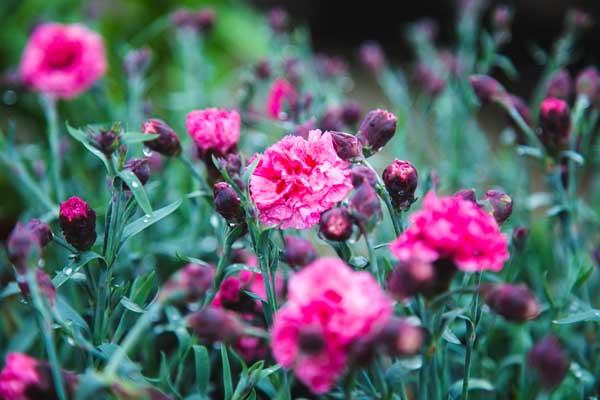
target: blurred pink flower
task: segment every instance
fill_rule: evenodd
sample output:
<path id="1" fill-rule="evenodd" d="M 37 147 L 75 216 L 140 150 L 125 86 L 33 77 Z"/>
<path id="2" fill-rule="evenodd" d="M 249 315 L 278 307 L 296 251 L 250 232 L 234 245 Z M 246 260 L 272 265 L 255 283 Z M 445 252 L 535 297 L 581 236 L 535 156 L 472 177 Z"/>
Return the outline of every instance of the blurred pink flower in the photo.
<path id="1" fill-rule="evenodd" d="M 282 111 L 284 111 L 284 108 L 286 101 L 288 106 L 292 106 L 297 100 L 298 95 L 295 89 L 287 80 L 281 78 L 274 81 L 269 90 L 266 103 L 266 112 L 269 117 L 273 119 L 279 119 Z"/>
<path id="2" fill-rule="evenodd" d="M 79 24 L 66 25 L 55 23 L 45 23 L 37 27 L 32 34 L 23 53 L 20 69 L 21 79 L 28 85 L 38 91 L 54 97 L 69 99 L 75 97 L 86 90 L 106 72 L 107 64 L 103 40 L 98 34 Z"/>
<path id="3" fill-rule="evenodd" d="M 333 146 L 331 134 L 327 132 L 323 133 L 319 130 L 314 130 L 309 133 L 308 139 L 296 136 L 287 136 L 267 149 L 263 155 L 259 155 L 259 161 L 250 179 L 250 192 L 259 212 L 260 221 L 267 225 L 278 225 L 282 228 L 306 229 L 318 223 L 322 213 L 344 199 L 352 187 L 348 163 L 339 158 Z"/>
<path id="4" fill-rule="evenodd" d="M 410 227 L 391 244 L 391 252 L 401 261 L 408 261 L 412 259 L 418 259 L 430 262 L 442 259 L 450 260 L 462 271 L 469 272 L 485 270 L 500 271 L 509 256 L 507 239 L 501 232 L 498 225 L 492 216 L 472 202 L 455 196 L 437 198 L 435 193 L 431 192 L 425 197 L 422 210 L 412 215 Z"/>
<path id="5" fill-rule="evenodd" d="M 316 260 L 291 277 L 288 286 L 288 302 L 276 313 L 272 333 L 272 348 L 275 360 L 285 368 L 293 368 L 297 377 L 315 393 L 326 393 L 341 376 L 347 365 L 349 347 L 358 340 L 368 338 L 379 333 L 392 314 L 392 304 L 370 273 L 354 271 L 339 259 L 326 257 Z"/>
<path id="6" fill-rule="evenodd" d="M 0 374 L 0 398 L 7 400 L 26 400 L 30 398 L 27 393 L 28 387 L 32 385 L 39 385 L 42 380 L 37 368 L 39 364 L 37 360 L 25 354 L 19 353 L 9 353 L 5 361 L 5 365 Z"/>
<path id="7" fill-rule="evenodd" d="M 231 151 L 236 145 L 240 136 L 240 127 L 241 123 L 240 116 L 237 111 L 214 108 L 209 108 L 202 110 L 195 110 L 188 113 L 187 117 L 186 126 L 189 134 L 197 145 L 201 157 L 203 157 L 211 153 L 219 155 L 224 155 Z"/>

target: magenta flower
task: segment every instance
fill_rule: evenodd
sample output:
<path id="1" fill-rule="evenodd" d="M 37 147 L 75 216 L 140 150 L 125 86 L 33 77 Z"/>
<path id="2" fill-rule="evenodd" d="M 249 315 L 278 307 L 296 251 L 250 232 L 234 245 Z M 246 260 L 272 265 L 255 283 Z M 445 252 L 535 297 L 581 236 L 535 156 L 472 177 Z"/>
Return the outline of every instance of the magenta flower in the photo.
<path id="1" fill-rule="evenodd" d="M 87 250 L 92 246 L 96 240 L 97 235 L 95 231 L 96 215 L 94 211 L 87 202 L 77 196 L 73 196 L 64 202 L 60 204 L 59 217 L 59 222 L 65 239 L 74 247 L 81 252 Z"/>
<path id="2" fill-rule="evenodd" d="M 339 158 L 333 146 L 331 134 L 327 132 L 323 133 L 319 130 L 312 130 L 307 140 L 297 136 L 287 136 L 267 149 L 263 155 L 259 155 L 259 161 L 250 179 L 250 188 L 251 196 L 259 212 L 260 221 L 267 225 L 278 225 L 282 228 L 308 229 L 318 223 L 322 213 L 346 197 L 352 186 L 348 163 Z"/>
<path id="3" fill-rule="evenodd" d="M 203 157 L 209 154 L 225 155 L 231 151 L 236 145 L 240 137 L 240 116 L 237 111 L 214 108 L 209 108 L 202 110 L 195 110 L 188 113 L 187 117 L 186 126 L 189 134 L 196 144 L 199 151 L 199 155 Z"/>
<path id="4" fill-rule="evenodd" d="M 30 398 L 27 393 L 28 388 L 34 385 L 38 385 L 43 381 L 38 370 L 38 361 L 28 355 L 20 353 L 9 353 L 5 361 L 5 365 L 0 374 L 0 398 L 8 400 L 27 400 Z"/>
<path id="5" fill-rule="evenodd" d="M 298 95 L 295 89 L 287 80 L 281 78 L 274 81 L 269 90 L 266 103 L 266 115 L 273 119 L 279 119 L 283 111 L 286 103 L 288 107 L 292 106 L 296 103 Z"/>
<path id="6" fill-rule="evenodd" d="M 485 270 L 500 271 L 509 256 L 507 239 L 501 232 L 499 227 L 494 218 L 472 202 L 456 196 L 438 198 L 432 191 L 425 197 L 422 210 L 412 215 L 410 227 L 391 244 L 391 252 L 401 261 L 407 262 L 414 258 L 430 262 L 441 260 L 451 260 L 459 270 L 469 272 Z"/>
<path id="7" fill-rule="evenodd" d="M 316 260 L 291 277 L 288 286 L 288 302 L 275 314 L 271 344 L 275 360 L 284 367 L 293 369 L 297 377 L 315 393 L 323 393 L 329 391 L 345 370 L 351 345 L 358 341 L 378 334 L 392 315 L 392 302 L 383 292 L 371 274 L 364 272 L 355 272 L 339 259 L 326 257 Z"/>
<path id="8" fill-rule="evenodd" d="M 20 69 L 21 79 L 35 90 L 51 96 L 66 99 L 78 96 L 104 75 L 107 69 L 107 64 L 103 40 L 98 34 L 79 24 L 66 25 L 55 23 L 45 23 L 37 27 L 32 34 L 23 53 Z"/>

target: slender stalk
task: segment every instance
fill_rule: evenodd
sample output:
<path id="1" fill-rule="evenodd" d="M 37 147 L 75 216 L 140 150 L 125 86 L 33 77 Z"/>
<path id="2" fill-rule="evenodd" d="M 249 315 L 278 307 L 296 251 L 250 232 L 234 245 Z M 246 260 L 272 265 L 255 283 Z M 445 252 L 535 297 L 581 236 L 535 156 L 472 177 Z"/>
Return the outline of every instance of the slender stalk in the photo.
<path id="1" fill-rule="evenodd" d="M 378 266 L 377 257 L 374 250 L 370 240 L 367 232 L 363 230 L 362 234 L 363 234 L 365 242 L 368 252 L 369 260 L 369 264 L 371 268 L 373 274 L 376 278 L 380 284 L 383 284 L 383 278 L 384 278 L 381 274 Z"/>
<path id="2" fill-rule="evenodd" d="M 212 192 L 204 176 L 198 172 L 189 159 L 183 155 L 180 155 L 178 158 L 183 164 L 190 172 L 194 178 L 198 181 L 203 191 L 207 193 L 207 194 L 211 194 Z"/>
<path id="3" fill-rule="evenodd" d="M 56 99 L 42 95 L 41 101 L 47 123 L 48 135 L 51 157 L 51 172 L 53 184 L 57 202 L 59 202 L 64 199 L 64 192 L 60 176 L 61 166 L 60 143 Z"/>
<path id="4" fill-rule="evenodd" d="M 470 373 L 471 360 L 474 341 L 475 337 L 473 325 L 469 321 L 468 323 L 467 340 L 465 360 L 464 371 L 463 385 L 462 390 L 462 395 L 461 400 L 468 400 L 468 393 Z"/>
<path id="5" fill-rule="evenodd" d="M 230 230 L 226 235 L 223 248 L 223 252 L 218 262 L 216 270 L 213 289 L 210 294 L 205 301 L 205 305 L 210 304 L 214 298 L 224 278 L 225 274 L 225 269 L 229 263 L 232 247 L 235 242 L 239 237 L 242 230 L 242 226 L 236 226 L 234 229 Z"/>
<path id="6" fill-rule="evenodd" d="M 57 396 L 59 400 L 66 400 L 66 394 L 63 381 L 62 373 L 55 347 L 54 342 L 51 324 L 51 320 L 41 296 L 37 282 L 35 268 L 29 268 L 26 277 L 33 305 L 36 311 L 36 320 L 46 349 Z"/>

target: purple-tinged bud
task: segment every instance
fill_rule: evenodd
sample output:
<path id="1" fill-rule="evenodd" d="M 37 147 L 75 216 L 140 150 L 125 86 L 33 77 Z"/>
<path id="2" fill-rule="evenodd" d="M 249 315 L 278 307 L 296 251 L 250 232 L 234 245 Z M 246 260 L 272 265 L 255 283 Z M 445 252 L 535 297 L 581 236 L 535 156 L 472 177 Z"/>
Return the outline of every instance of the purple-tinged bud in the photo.
<path id="1" fill-rule="evenodd" d="M 430 41 L 434 40 L 437 36 L 439 31 L 439 27 L 436 21 L 430 18 L 422 18 L 414 23 L 410 31 L 424 40 Z"/>
<path id="2" fill-rule="evenodd" d="M 382 218 L 381 205 L 380 199 L 372 185 L 366 185 L 360 185 L 354 192 L 350 198 L 349 203 L 349 208 L 358 225 L 363 232 L 371 230 L 375 225 Z"/>
<path id="3" fill-rule="evenodd" d="M 512 243 L 516 250 L 522 252 L 525 248 L 529 231 L 526 227 L 522 226 L 518 226 L 513 229 L 512 236 Z"/>
<path id="4" fill-rule="evenodd" d="M 380 150 L 394 135 L 396 131 L 397 119 L 393 113 L 380 109 L 376 109 L 369 112 L 362 121 L 359 128 L 358 137 L 360 142 L 367 149 L 368 156 Z"/>
<path id="5" fill-rule="evenodd" d="M 318 256 L 314 247 L 310 241 L 301 237 L 297 236 L 286 235 L 284 239 L 284 246 L 283 258 L 286 263 L 293 267 L 302 267 L 315 260 Z"/>
<path id="6" fill-rule="evenodd" d="M 145 72 L 149 65 L 150 61 L 151 54 L 148 48 L 144 47 L 144 48 L 132 50 L 128 52 L 125 56 L 124 63 L 124 68 L 126 73 L 128 77 L 142 76 Z"/>
<path id="7" fill-rule="evenodd" d="M 164 286 L 161 293 L 161 298 L 175 301 L 182 299 L 189 304 L 203 299 L 206 293 L 213 285 L 215 273 L 214 269 L 210 267 L 196 264 L 187 264 L 170 278 Z"/>
<path id="8" fill-rule="evenodd" d="M 415 200 L 414 194 L 418 184 L 418 174 L 416 169 L 410 162 L 396 159 L 385 168 L 382 176 L 386 188 L 391 197 L 394 206 L 399 209 L 408 209 Z"/>
<path id="9" fill-rule="evenodd" d="M 270 78 L 272 74 L 272 69 L 270 64 L 268 60 L 266 59 L 262 59 L 255 65 L 254 70 L 254 72 L 257 78 L 261 80 L 266 80 Z"/>
<path id="10" fill-rule="evenodd" d="M 585 95 L 591 101 L 593 100 L 600 90 L 600 75 L 597 70 L 595 66 L 590 66 L 581 71 L 578 75 L 576 79 L 576 90 L 578 95 Z"/>
<path id="11" fill-rule="evenodd" d="M 284 33 L 288 29 L 289 25 L 289 15 L 282 7 L 277 7 L 270 10 L 267 17 L 269 25 L 274 32 L 279 34 Z"/>
<path id="12" fill-rule="evenodd" d="M 368 69 L 373 73 L 377 74 L 382 70 L 385 65 L 386 61 L 384 52 L 381 46 L 377 43 L 373 41 L 369 41 L 362 44 L 359 49 L 359 61 Z"/>
<path id="13" fill-rule="evenodd" d="M 320 327 L 307 325 L 307 326 L 302 327 L 298 333 L 298 346 L 301 352 L 304 354 L 313 356 L 318 354 L 325 349 L 325 338 L 322 330 Z"/>
<path id="14" fill-rule="evenodd" d="M 320 234 L 327 239 L 333 241 L 346 241 L 351 237 L 353 230 L 352 218 L 349 212 L 345 208 L 341 208 L 333 208 L 323 213 L 320 219 Z"/>
<path id="15" fill-rule="evenodd" d="M 361 148 L 357 137 L 351 134 L 343 132 L 333 131 L 328 131 L 331 135 L 334 149 L 339 157 L 343 160 L 347 161 L 351 161 L 356 159 L 361 156 Z"/>
<path id="16" fill-rule="evenodd" d="M 341 118 L 344 124 L 348 126 L 353 126 L 357 124 L 360 120 L 362 113 L 362 107 L 358 102 L 354 101 L 349 101 L 342 106 L 341 113 Z"/>
<path id="17" fill-rule="evenodd" d="M 314 117 L 313 117 L 308 120 L 300 124 L 296 125 L 294 130 L 292 131 L 292 135 L 302 137 L 307 140 L 310 131 L 315 129 L 316 127 L 316 121 Z"/>
<path id="18" fill-rule="evenodd" d="M 423 328 L 412 323 L 403 318 L 391 317 L 378 336 L 378 341 L 382 346 L 386 354 L 393 356 L 411 356 L 419 353 L 425 341 L 426 336 Z"/>
<path id="19" fill-rule="evenodd" d="M 369 168 L 365 166 L 360 165 L 356 165 L 351 168 L 350 173 L 351 178 L 354 188 L 357 188 L 364 183 L 368 184 L 375 187 L 377 183 L 377 177 L 375 173 Z"/>
<path id="20" fill-rule="evenodd" d="M 342 57 L 338 56 L 321 55 L 317 55 L 315 60 L 317 71 L 327 77 L 334 78 L 343 75 L 347 75 L 348 71 L 348 65 Z"/>
<path id="21" fill-rule="evenodd" d="M 446 85 L 446 81 L 438 74 L 431 69 L 429 65 L 423 64 L 419 64 L 417 68 L 416 75 L 416 81 L 419 86 L 430 96 L 437 96 L 442 92 Z"/>
<path id="22" fill-rule="evenodd" d="M 101 129 L 97 134 L 90 131 L 91 140 L 92 144 L 104 154 L 108 156 L 112 154 L 118 149 L 121 144 L 120 132 L 120 128 L 116 125 L 109 130 Z"/>
<path id="23" fill-rule="evenodd" d="M 170 126 L 160 119 L 150 119 L 143 123 L 141 130 L 145 134 L 155 134 L 159 136 L 155 139 L 151 140 L 144 143 L 148 148 L 168 157 L 180 155 L 181 151 L 181 143 L 175 131 Z"/>
<path id="24" fill-rule="evenodd" d="M 323 131 L 337 131 L 342 130 L 344 125 L 341 117 L 341 113 L 340 109 L 336 108 L 329 108 L 321 118 L 319 122 L 320 129 Z"/>
<path id="25" fill-rule="evenodd" d="M 494 101 L 498 101 L 505 97 L 507 93 L 503 86 L 495 79 L 486 75 L 472 75 L 470 78 L 470 82 L 476 96 L 483 105 Z"/>
<path id="26" fill-rule="evenodd" d="M 540 306 L 538 302 L 527 286 L 522 284 L 517 285 L 511 284 L 490 284 L 482 286 L 481 290 L 485 301 L 492 311 L 502 316 L 507 320 L 513 322 L 523 322 L 537 318 L 540 313 Z"/>
<path id="27" fill-rule="evenodd" d="M 192 313 L 187 318 L 187 322 L 195 335 L 209 343 L 219 342 L 228 343 L 234 343 L 239 339 L 243 332 L 243 324 L 238 320 L 233 312 L 210 306 L 199 311 Z"/>
<path id="28" fill-rule="evenodd" d="M 550 335 L 537 342 L 530 351 L 528 355 L 528 365 L 533 368 L 540 382 L 545 388 L 550 390 L 559 385 L 566 375 L 569 368 L 570 362 L 559 340 L 555 336 Z"/>
<path id="29" fill-rule="evenodd" d="M 198 11 L 193 11 L 185 9 L 181 9 L 177 10 L 173 13 L 171 18 L 173 23 L 177 28 L 193 30 L 199 33 L 206 33 L 210 31 L 214 25 L 216 17 L 214 10 L 210 8 L 206 8 Z"/>
<path id="30" fill-rule="evenodd" d="M 497 190 L 488 190 L 482 198 L 482 200 L 488 202 L 491 208 L 491 213 L 496 221 L 499 225 L 505 222 L 509 218 L 512 213 L 512 204 L 513 206 L 512 198 L 507 194 L 501 191 Z"/>
<path id="31" fill-rule="evenodd" d="M 458 197 L 464 200 L 466 200 L 476 204 L 478 204 L 475 189 L 471 188 L 467 189 L 462 189 L 458 191 L 453 196 Z"/>
<path id="32" fill-rule="evenodd" d="M 31 219 L 25 226 L 25 228 L 31 231 L 35 235 L 36 235 L 39 241 L 42 248 L 46 246 L 52 239 L 53 235 L 51 228 L 48 224 L 38 219 Z"/>
<path id="33" fill-rule="evenodd" d="M 41 254 L 41 245 L 39 236 L 34 232 L 18 222 L 8 237 L 7 246 L 8 258 L 15 267 L 22 273 L 30 266 L 34 266 Z"/>
<path id="34" fill-rule="evenodd" d="M 37 267 L 35 274 L 36 279 L 38 288 L 41 296 L 46 299 L 51 306 L 54 306 L 56 299 L 56 289 L 53 284 L 51 279 L 47 273 L 43 270 Z M 17 278 L 17 283 L 19 287 L 24 298 L 29 298 L 30 294 L 30 289 L 27 281 L 24 275 L 19 275 Z"/>
<path id="35" fill-rule="evenodd" d="M 195 18 L 198 29 L 203 33 L 207 33 L 212 30 L 215 24 L 216 18 L 216 14 L 213 8 L 205 8 L 200 10 L 195 13 Z"/>
<path id="36" fill-rule="evenodd" d="M 600 268 L 600 246 L 596 246 L 591 252 L 591 257 L 596 266 Z"/>
<path id="37" fill-rule="evenodd" d="M 547 98 L 542 103 L 540 107 L 540 126 L 541 128 L 540 139 L 549 151 L 555 152 L 560 150 L 568 144 L 570 133 L 571 124 L 570 109 L 568 104 L 563 100 L 556 98 Z"/>
<path id="38" fill-rule="evenodd" d="M 494 8 L 492 16 L 492 24 L 495 30 L 504 31 L 509 29 L 512 21 L 513 16 L 513 12 L 511 8 L 505 4 L 500 4 Z"/>
<path id="39" fill-rule="evenodd" d="M 431 285 L 436 276 L 433 265 L 428 262 L 417 260 L 413 260 L 409 262 L 398 264 L 394 270 L 390 274 L 388 279 L 387 288 L 390 294 L 398 301 L 404 301 L 418 294 Z"/>
<path id="40" fill-rule="evenodd" d="M 240 222 L 243 218 L 243 212 L 240 198 L 236 192 L 230 184 L 225 182 L 217 182 L 214 186 L 213 190 L 214 194 L 214 202 L 216 211 L 221 215 L 229 222 L 235 223 Z"/>
<path id="41" fill-rule="evenodd" d="M 81 198 L 74 196 L 60 204 L 59 219 L 59 223 L 65 238 L 70 244 L 78 250 L 83 251 L 88 250 L 96 240 L 95 223 L 96 225 L 96 215 L 93 209 Z"/>
<path id="42" fill-rule="evenodd" d="M 300 83 L 302 76 L 302 66 L 299 59 L 294 57 L 284 59 L 282 66 L 284 73 L 285 77 L 293 87 L 298 87 Z"/>
<path id="43" fill-rule="evenodd" d="M 566 23 L 570 30 L 582 30 L 590 28 L 594 22 L 591 16 L 586 12 L 579 8 L 572 8 L 568 10 L 566 17 Z"/>
<path id="44" fill-rule="evenodd" d="M 573 82 L 571 77 L 569 73 L 566 69 L 562 69 L 555 72 L 550 78 L 547 85 L 546 90 L 546 97 L 553 97 L 568 101 L 572 97 L 573 91 Z"/>
<path id="45" fill-rule="evenodd" d="M 124 164 L 124 169 L 132 172 L 138 179 L 142 185 L 146 184 L 150 176 L 150 167 L 146 159 L 142 158 L 133 158 L 129 160 Z"/>

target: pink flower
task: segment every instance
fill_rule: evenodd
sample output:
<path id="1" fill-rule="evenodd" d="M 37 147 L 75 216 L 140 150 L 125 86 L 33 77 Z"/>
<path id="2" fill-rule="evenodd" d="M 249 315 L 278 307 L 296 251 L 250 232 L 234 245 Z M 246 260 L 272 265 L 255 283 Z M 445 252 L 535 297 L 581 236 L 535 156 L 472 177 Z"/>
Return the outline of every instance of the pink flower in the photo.
<path id="1" fill-rule="evenodd" d="M 27 394 L 28 387 L 32 385 L 39 385 L 42 379 L 38 370 L 38 360 L 21 353 L 9 353 L 5 361 L 5 365 L 0 375 L 0 398 L 7 400 L 27 400 L 30 398 Z"/>
<path id="2" fill-rule="evenodd" d="M 250 179 L 250 192 L 259 212 L 260 221 L 267 225 L 278 225 L 282 228 L 306 229 L 318 223 L 322 213 L 346 197 L 352 187 L 348 163 L 340 159 L 334 149 L 330 132 L 323 133 L 319 130 L 313 130 L 309 134 L 308 140 L 297 136 L 287 136 L 266 150 L 260 159 Z"/>
<path id="3" fill-rule="evenodd" d="M 410 227 L 391 244 L 391 252 L 401 261 L 407 261 L 415 259 L 431 262 L 442 259 L 453 261 L 457 268 L 466 272 L 486 270 L 500 271 L 509 256 L 507 239 L 501 232 L 498 225 L 492 216 L 472 202 L 456 196 L 438 198 L 431 192 L 425 197 L 422 210 L 412 215 Z"/>
<path id="4" fill-rule="evenodd" d="M 208 108 L 203 110 L 195 110 L 188 113 L 186 125 L 189 134 L 197 145 L 200 155 L 203 156 L 213 153 L 219 155 L 224 155 L 231 151 L 237 143 L 240 137 L 240 116 L 237 111 L 214 108 Z"/>
<path id="5" fill-rule="evenodd" d="M 368 338 L 379 333 L 392 314 L 392 304 L 370 273 L 354 271 L 339 259 L 326 257 L 315 261 L 291 277 L 288 286 L 288 302 L 276 313 L 272 333 L 272 349 L 276 361 L 284 367 L 294 369 L 296 376 L 315 393 L 323 393 L 329 391 L 346 369 L 350 346 L 358 340 Z"/>
<path id="6" fill-rule="evenodd" d="M 96 33 L 79 24 L 66 25 L 55 23 L 45 23 L 37 27 L 32 34 L 24 51 L 20 68 L 21 79 L 36 90 L 51 96 L 66 99 L 75 97 L 85 91 L 106 72 L 107 64 L 104 46 L 102 38 Z"/>
<path id="7" fill-rule="evenodd" d="M 284 111 L 284 106 L 286 102 L 288 106 L 293 105 L 297 100 L 298 95 L 295 89 L 287 80 L 281 78 L 274 81 L 269 90 L 266 103 L 266 112 L 269 117 L 273 119 L 279 119 L 282 111 Z"/>

